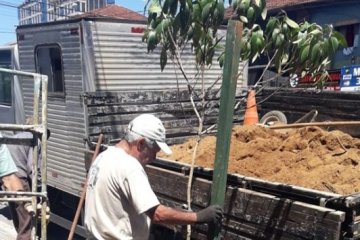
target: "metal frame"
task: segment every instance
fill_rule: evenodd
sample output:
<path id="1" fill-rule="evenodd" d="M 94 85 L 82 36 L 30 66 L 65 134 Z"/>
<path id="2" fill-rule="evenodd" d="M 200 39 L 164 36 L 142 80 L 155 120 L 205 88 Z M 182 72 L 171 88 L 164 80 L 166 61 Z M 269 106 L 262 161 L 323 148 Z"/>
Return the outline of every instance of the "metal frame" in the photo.
<path id="1" fill-rule="evenodd" d="M 8 192 L 0 191 L 0 201 L 11 201 L 15 202 L 26 201 L 31 202 L 35 215 L 32 222 L 31 239 L 36 240 L 37 216 L 37 211 L 38 197 L 40 200 L 41 206 L 41 240 L 47 240 L 47 231 L 46 210 L 48 202 L 47 191 L 47 123 L 47 107 L 48 85 L 48 77 L 45 75 L 1 68 L 0 67 L 0 72 L 4 72 L 9 74 L 30 77 L 34 78 L 34 92 L 33 115 L 33 125 L 4 124 L 0 124 L 0 130 L 28 131 L 33 133 L 37 137 L 41 134 L 41 152 L 42 156 L 41 167 L 41 193 L 37 192 L 38 165 L 38 146 L 36 143 L 33 147 L 32 180 L 32 192 Z M 42 110 L 41 119 L 41 123 L 39 123 L 39 111 L 40 95 L 41 97 Z M 0 143 L 6 142 L 6 139 L 0 139 Z M 39 94 L 41 89 L 41 95 Z"/>

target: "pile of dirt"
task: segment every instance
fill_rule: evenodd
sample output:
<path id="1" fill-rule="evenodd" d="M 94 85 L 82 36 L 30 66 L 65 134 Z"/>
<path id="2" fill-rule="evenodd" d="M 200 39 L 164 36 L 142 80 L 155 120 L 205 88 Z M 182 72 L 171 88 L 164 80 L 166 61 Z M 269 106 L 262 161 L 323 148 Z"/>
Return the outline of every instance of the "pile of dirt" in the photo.
<path id="1" fill-rule="evenodd" d="M 259 126 L 239 126 L 234 128 L 232 132 L 229 165 L 228 172 L 248 176 L 320 190 L 342 194 L 348 194 L 360 191 L 360 140 L 351 137 L 351 136 L 340 131 L 333 131 L 329 132 L 317 127 L 309 127 L 296 129 L 283 133 Z M 199 145 L 195 165 L 209 168 L 213 168 L 215 152 L 216 138 L 211 136 L 202 139 Z M 173 160 L 189 163 L 191 162 L 195 140 L 191 139 L 185 143 L 172 146 L 173 154 L 169 157 Z"/>

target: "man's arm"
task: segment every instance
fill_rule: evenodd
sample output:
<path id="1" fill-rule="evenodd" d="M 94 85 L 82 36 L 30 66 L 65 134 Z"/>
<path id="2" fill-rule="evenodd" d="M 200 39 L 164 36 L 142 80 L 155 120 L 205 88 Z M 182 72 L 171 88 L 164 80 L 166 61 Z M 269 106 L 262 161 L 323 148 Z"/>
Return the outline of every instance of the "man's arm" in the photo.
<path id="1" fill-rule="evenodd" d="M 222 209 L 218 206 L 210 206 L 198 212 L 187 211 L 177 210 L 173 208 L 169 208 L 161 204 L 153 208 L 148 211 L 147 214 L 151 219 L 154 223 L 173 224 L 185 225 L 189 224 L 202 223 L 209 223 L 220 224 L 221 220 L 223 216 Z"/>
<path id="2" fill-rule="evenodd" d="M 0 144 L 0 182 L 2 182 L 5 188 L 5 190 L 10 191 L 19 191 L 23 190 L 23 186 L 20 180 L 15 174 L 17 171 L 16 165 L 15 164 L 8 149 L 7 149 L 6 145 L 2 144 Z M 0 136 L 1 138 L 1 133 Z"/>
<path id="3" fill-rule="evenodd" d="M 23 191 L 23 186 L 19 178 L 14 174 L 8 174 L 10 175 L 3 176 L 1 179 L 5 188 L 6 191 Z"/>

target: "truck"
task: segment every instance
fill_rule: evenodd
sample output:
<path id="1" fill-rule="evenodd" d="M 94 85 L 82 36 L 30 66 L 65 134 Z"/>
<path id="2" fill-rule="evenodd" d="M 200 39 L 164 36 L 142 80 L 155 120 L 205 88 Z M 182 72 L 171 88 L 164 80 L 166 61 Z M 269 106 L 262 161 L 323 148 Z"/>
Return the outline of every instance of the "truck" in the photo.
<path id="1" fill-rule="evenodd" d="M 137 13 L 127 14 L 125 19 L 113 15 L 114 12 L 124 13 L 124 9 L 114 5 L 92 13 L 88 13 L 66 20 L 39 24 L 18 26 L 16 31 L 19 65 L 21 71 L 41 73 L 48 76 L 49 80 L 47 108 L 48 112 L 47 125 L 52 134 L 48 142 L 48 191 L 53 213 L 52 220 L 64 227 L 69 228 L 77 202 L 82 190 L 86 173 L 90 164 L 89 152 L 101 132 L 105 137 L 105 143 L 110 144 L 122 137 L 123 130 L 134 116 L 143 113 L 152 113 L 161 118 L 167 129 L 167 136 L 173 144 L 196 134 L 197 117 L 193 114 L 189 99 L 186 82 L 171 63 L 165 70 L 161 71 L 158 51 L 148 53 L 146 43 L 142 42 L 143 31 L 146 27 L 145 17 Z M 23 107 L 13 107 L 15 112 L 23 112 L 26 118 L 32 115 L 33 79 L 20 76 L 21 92 L 14 94 L 21 96 Z M 189 75 L 193 78 L 197 72 L 193 55 L 190 48 L 183 51 L 183 64 Z M 222 73 L 220 66 L 216 64 L 205 74 L 205 87 L 211 86 Z M 218 95 L 211 100 L 215 110 L 207 115 L 205 126 L 209 126 L 216 122 L 218 103 Z M 244 77 L 242 74 L 238 80 L 238 97 L 243 93 Z M 240 114 L 233 119 L 238 122 L 242 119 Z M 77 233 L 84 235 L 84 230 L 80 227 Z M 112 17 L 105 16 L 109 11 Z"/>
<path id="2" fill-rule="evenodd" d="M 146 26 L 145 21 L 98 15 L 87 14 L 68 20 L 40 24 L 19 26 L 16 31 L 20 70 L 41 73 L 49 76 L 48 124 L 51 134 L 48 144 L 48 192 L 52 213 L 52 221 L 69 230 L 91 161 L 92 151 L 100 133 L 104 135 L 106 144 L 111 144 L 120 139 L 126 126 L 131 119 L 141 113 L 153 113 L 163 121 L 167 132 L 167 137 L 172 144 L 179 143 L 197 134 L 197 121 L 190 103 L 186 83 L 170 63 L 163 72 L 159 69 L 159 52 L 147 53 L 146 44 L 141 41 L 143 31 Z M 359 198 L 357 194 L 345 196 L 233 174 L 229 174 L 224 209 L 225 217 L 221 234 L 223 239 L 359 239 Z M 173 207 L 182 208 L 186 201 L 186 188 L 190 170 L 190 165 L 159 158 L 146 168 L 151 185 L 162 203 Z M 209 206 L 213 170 L 196 167 L 192 187 L 192 209 L 197 210 Z M 183 239 L 185 229 L 181 227 L 155 226 L 152 230 L 157 239 Z M 24 108 L 19 110 L 30 116 L 32 109 L 32 81 L 25 77 L 20 79 Z M 214 110 L 206 114 L 205 126 L 210 126 L 217 122 L 219 103 L 219 96 L 215 94 L 209 100 Z M 244 70 L 238 80 L 236 95 L 238 99 L 243 97 L 247 88 L 246 73 L 246 63 L 241 63 L 239 69 Z M 191 49 L 184 49 L 184 67 L 195 76 L 196 70 Z M 205 87 L 210 86 L 221 73 L 222 69 L 213 63 L 213 68 L 205 74 Z M 195 239 L 206 239 L 207 226 L 195 225 L 191 237 Z M 243 122 L 243 110 L 236 110 L 233 119 L 234 124 Z M 86 236 L 81 219 L 76 230 L 77 234 Z"/>

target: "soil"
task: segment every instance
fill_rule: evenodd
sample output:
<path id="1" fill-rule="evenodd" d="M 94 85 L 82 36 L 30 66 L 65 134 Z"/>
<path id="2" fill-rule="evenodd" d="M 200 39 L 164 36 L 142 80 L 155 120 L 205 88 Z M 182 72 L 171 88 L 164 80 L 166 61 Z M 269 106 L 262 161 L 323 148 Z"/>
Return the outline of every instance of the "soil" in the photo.
<path id="1" fill-rule="evenodd" d="M 295 185 L 330 192 L 341 194 L 349 194 L 360 191 L 360 139 L 352 138 L 351 136 L 340 131 L 333 131 L 329 132 L 317 127 L 309 127 L 291 130 L 287 132 L 281 132 L 258 126 L 236 126 L 232 132 L 228 172 L 248 176 L 259 178 L 266 180 Z M 209 168 L 213 168 L 216 140 L 215 136 L 209 136 L 202 139 L 198 147 L 197 155 L 195 165 Z M 172 146 L 173 154 L 169 157 L 173 160 L 180 161 L 186 163 L 191 163 L 192 156 L 195 143 L 195 139 L 191 139 L 183 144 Z"/>

